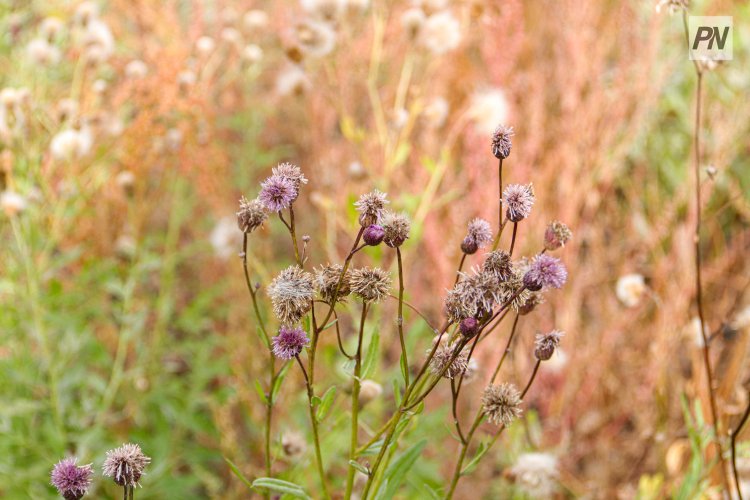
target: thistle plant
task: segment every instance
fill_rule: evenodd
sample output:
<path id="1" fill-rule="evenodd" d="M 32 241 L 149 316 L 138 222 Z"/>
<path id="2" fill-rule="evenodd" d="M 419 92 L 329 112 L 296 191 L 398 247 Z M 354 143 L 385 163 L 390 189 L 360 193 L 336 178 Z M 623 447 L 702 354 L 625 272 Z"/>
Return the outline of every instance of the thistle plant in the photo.
<path id="1" fill-rule="evenodd" d="M 300 168 L 286 162 L 273 169 L 272 175 L 263 181 L 256 201 L 241 198 L 237 219 L 244 236 L 241 258 L 260 337 L 268 350 L 269 379 L 262 395 L 266 405 L 265 440 L 265 478 L 256 479 L 252 486 L 269 490 L 300 487 L 273 477 L 271 448 L 277 390 L 291 364 L 297 364 L 305 384 L 316 469 L 322 498 L 331 498 L 332 491 L 346 498 L 373 498 L 395 487 L 388 484 L 392 458 L 405 436 L 403 429 L 414 416 L 425 410 L 425 400 L 438 386 L 450 385 L 453 421 L 459 440 L 458 456 L 452 476 L 442 493 L 450 499 L 464 470 L 463 463 L 483 422 L 488 421 L 494 428 L 488 443 L 483 443 L 474 459 L 475 463 L 523 413 L 524 400 L 543 362 L 550 359 L 564 334 L 556 330 L 537 335 L 533 352 L 527 353 L 534 365 L 526 381 L 497 381 L 521 319 L 542 303 L 545 292 L 563 287 L 568 277 L 564 263 L 548 253 L 562 248 L 573 235 L 563 222 L 552 221 L 539 239 L 537 254 L 522 258 L 513 257 L 519 244 L 519 225 L 531 216 L 536 197 L 531 183 L 502 185 L 503 162 L 511 156 L 513 128 L 499 126 L 491 138 L 491 152 L 498 160 L 498 218 L 496 232 L 488 221 L 476 217 L 468 223 L 466 235 L 459 245 L 462 255 L 453 286 L 444 296 L 442 326 L 436 329 L 418 307 L 405 301 L 405 264 L 400 247 L 409 243 L 411 225 L 406 215 L 390 211 L 388 195 L 376 189 L 362 195 L 353 205 L 359 215 L 350 235 L 349 251 L 342 263 L 322 263 L 316 268 L 310 265 L 313 247 L 308 236 L 300 250 L 294 206 L 308 181 Z M 361 419 L 364 404 L 382 392 L 382 387 L 373 380 L 364 380 L 363 368 L 367 326 L 389 298 L 397 302 L 396 323 L 403 386 L 397 388 L 396 403 L 389 418 L 363 442 Z M 321 396 L 316 387 L 316 354 L 321 337 L 334 328 L 341 357 L 348 363 L 351 380 L 351 400 L 349 404 L 350 444 L 347 458 L 326 455 L 321 443 L 321 415 L 331 403 L 330 390 Z M 260 284 L 252 284 L 248 246 L 252 232 L 275 214 L 289 235 L 295 264 L 279 271 L 266 287 L 267 304 Z M 480 343 L 494 343 L 493 334 L 507 317 L 514 320 L 504 349 L 480 401 L 474 401 L 477 414 L 467 430 L 456 409 L 470 369 L 476 371 L 475 354 Z M 404 306 L 414 311 L 436 335 L 423 356 L 419 350 L 410 353 L 405 340 Z M 386 268 L 366 266 L 366 252 L 382 244 L 395 254 L 396 278 Z M 359 312 L 349 333 L 341 319 L 347 309 Z M 476 267 L 464 271 L 466 262 L 482 249 L 487 249 Z M 509 240 L 503 245 L 502 232 L 509 223 L 513 226 Z M 343 338 L 356 339 L 353 350 L 346 351 Z M 260 312 L 269 307 L 273 313 L 270 321 Z M 363 486 L 357 491 L 357 474 L 364 475 Z M 291 439 L 284 437 L 284 452 L 290 447 Z M 335 470 L 346 470 L 345 477 L 336 477 Z M 332 461 L 342 461 L 334 468 Z"/>

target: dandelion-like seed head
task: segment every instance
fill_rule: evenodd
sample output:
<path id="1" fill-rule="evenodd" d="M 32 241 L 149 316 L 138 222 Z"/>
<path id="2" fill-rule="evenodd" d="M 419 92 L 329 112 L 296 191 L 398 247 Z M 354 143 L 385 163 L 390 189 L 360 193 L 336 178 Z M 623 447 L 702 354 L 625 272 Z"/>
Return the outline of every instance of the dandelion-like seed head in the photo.
<path id="1" fill-rule="evenodd" d="M 409 236 L 410 229 L 411 227 L 409 219 L 403 214 L 398 214 L 387 210 L 383 212 L 380 223 L 385 232 L 383 240 L 388 247 L 396 248 L 401 246 Z"/>
<path id="2" fill-rule="evenodd" d="M 465 281 L 459 281 L 453 288 L 449 290 L 444 301 L 444 307 L 446 315 L 452 323 L 457 323 L 467 318 L 472 317 L 477 313 L 477 307 L 469 288 Z"/>
<path id="3" fill-rule="evenodd" d="M 504 159 L 508 157 L 512 148 L 512 138 L 514 135 L 514 131 L 512 127 L 507 127 L 503 125 L 498 125 L 492 136 L 492 152 L 495 157 L 499 159 Z"/>
<path id="4" fill-rule="evenodd" d="M 516 485 L 528 495 L 534 498 L 553 498 L 557 490 L 558 466 L 558 462 L 556 457 L 548 453 L 532 452 L 534 453 L 525 453 L 519 456 L 516 462 L 509 470 L 510 477 L 515 481 Z"/>
<path id="5" fill-rule="evenodd" d="M 468 366 L 468 352 L 463 349 L 457 354 L 455 352 L 459 345 L 446 343 L 440 345 L 436 350 L 434 355 L 430 361 L 429 368 L 434 375 L 441 375 L 446 378 L 452 379 L 464 373 Z"/>
<path id="6" fill-rule="evenodd" d="M 503 198 L 506 209 L 506 215 L 511 222 L 519 222 L 529 216 L 532 207 L 535 201 L 535 197 L 533 187 L 531 183 L 527 184 L 509 184 L 503 191 Z"/>
<path id="7" fill-rule="evenodd" d="M 301 186 L 308 183 L 308 180 L 298 166 L 288 162 L 284 162 L 279 164 L 271 170 L 273 174 L 291 181 L 297 191 L 301 188 Z"/>
<path id="8" fill-rule="evenodd" d="M 379 268 L 373 268 L 363 267 L 352 271 L 350 281 L 351 291 L 365 301 L 373 303 L 379 302 L 389 295 L 391 284 L 391 277 L 387 272 Z"/>
<path id="9" fill-rule="evenodd" d="M 346 297 L 351 291 L 350 285 L 351 271 L 348 269 L 342 278 L 341 274 L 343 269 L 343 265 L 334 264 L 330 264 L 315 270 L 315 287 L 322 299 L 330 304 L 333 301 L 335 293 L 337 301 L 344 301 Z M 339 286 L 338 292 L 336 294 L 336 286 Z M 339 280 L 341 280 L 341 284 L 339 285 Z"/>
<path id="10" fill-rule="evenodd" d="M 103 466 L 103 475 L 113 478 L 114 482 L 121 486 L 128 486 L 133 487 L 137 486 L 146 466 L 151 462 L 151 459 L 143 453 L 139 445 L 128 443 L 118 448 L 108 451 Z"/>
<path id="11" fill-rule="evenodd" d="M 535 349 L 534 353 L 536 358 L 541 361 L 546 361 L 550 359 L 559 345 L 561 339 L 564 335 L 564 333 L 558 330 L 552 330 L 551 332 L 544 334 L 539 333 L 535 337 Z"/>
<path id="12" fill-rule="evenodd" d="M 572 233 L 568 227 L 564 223 L 557 221 L 553 221 L 546 228 L 544 236 L 545 248 L 551 251 L 563 247 L 572 237 Z"/>
<path id="13" fill-rule="evenodd" d="M 376 246 L 380 244 L 383 240 L 385 235 L 385 231 L 383 227 L 376 224 L 372 224 L 365 229 L 363 233 L 363 240 L 367 245 L 372 246 Z"/>
<path id="14" fill-rule="evenodd" d="M 77 458 L 66 458 L 55 464 L 51 472 L 51 483 L 62 497 L 67 500 L 80 500 L 87 493 L 92 481 L 93 470 L 91 464 L 87 465 L 77 466 Z"/>
<path id="15" fill-rule="evenodd" d="M 497 250 L 488 253 L 482 266 L 482 272 L 494 274 L 500 281 L 505 281 L 509 279 L 513 273 L 513 267 L 510 255 L 506 252 L 502 250 Z"/>
<path id="16" fill-rule="evenodd" d="M 281 322 L 288 325 L 297 323 L 311 308 L 314 292 L 312 275 L 297 266 L 290 266 L 279 274 L 269 285 L 267 290 L 272 302 L 274 313 Z"/>
<path id="17" fill-rule="evenodd" d="M 541 254 L 534 257 L 530 265 L 523 278 L 523 282 L 527 289 L 531 291 L 537 291 L 543 288 L 561 288 L 565 283 L 567 279 L 567 271 L 565 266 L 559 259 L 545 254 Z"/>
<path id="18" fill-rule="evenodd" d="M 359 222 L 362 227 L 367 227 L 378 222 L 380 220 L 386 205 L 390 203 L 387 199 L 387 194 L 376 189 L 361 196 L 354 205 L 360 214 L 359 218 Z"/>
<path id="19" fill-rule="evenodd" d="M 262 225 L 267 218 L 267 214 L 263 204 L 257 199 L 249 201 L 243 196 L 240 201 L 240 209 L 236 214 L 239 229 L 245 233 L 250 233 Z"/>
<path id="20" fill-rule="evenodd" d="M 477 250 L 487 245 L 492 239 L 492 230 L 490 224 L 486 220 L 479 218 L 474 218 L 468 225 L 467 230 L 467 234 L 462 243 L 461 247 L 463 252 L 470 255 L 476 253 Z"/>
<path id="21" fill-rule="evenodd" d="M 274 174 L 261 183 L 261 190 L 258 198 L 267 210 L 271 212 L 278 212 L 290 206 L 292 202 L 296 200 L 298 193 L 293 181 L 283 176 Z"/>
<path id="22" fill-rule="evenodd" d="M 303 349 L 310 341 L 306 333 L 302 328 L 282 326 L 276 336 L 272 340 L 272 350 L 274 355 L 278 358 L 284 360 L 290 360 L 301 353 Z"/>
<path id="23" fill-rule="evenodd" d="M 515 385 L 508 383 L 504 383 L 499 385 L 490 385 L 485 390 L 482 399 L 482 407 L 490 422 L 496 425 L 508 426 L 517 418 L 521 415 L 522 411 L 520 407 L 521 402 L 521 396 Z"/>

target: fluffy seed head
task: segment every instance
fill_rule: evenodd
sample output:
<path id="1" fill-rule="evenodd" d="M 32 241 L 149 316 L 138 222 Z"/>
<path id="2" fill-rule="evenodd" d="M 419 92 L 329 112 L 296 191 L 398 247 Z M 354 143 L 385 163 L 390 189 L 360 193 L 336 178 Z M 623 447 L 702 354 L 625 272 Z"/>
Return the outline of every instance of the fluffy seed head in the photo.
<path id="1" fill-rule="evenodd" d="M 365 229 L 363 233 L 363 240 L 367 245 L 372 246 L 376 246 L 380 244 L 383 240 L 385 235 L 385 231 L 383 227 L 376 224 L 372 224 Z"/>
<path id="2" fill-rule="evenodd" d="M 509 278 L 502 283 L 502 293 L 500 303 L 510 302 L 512 307 L 515 311 L 519 311 L 521 307 L 525 305 L 532 293 L 529 289 L 525 287 L 523 279 L 528 269 L 529 265 L 525 259 L 513 263 L 513 271 Z"/>
<path id="3" fill-rule="evenodd" d="M 380 220 L 386 205 L 390 203 L 387 199 L 387 194 L 376 189 L 368 193 L 362 195 L 354 205 L 360 214 L 359 218 L 359 222 L 362 227 L 366 227 L 376 223 Z"/>
<path id="4" fill-rule="evenodd" d="M 151 459 L 144 454 L 138 444 L 134 444 L 128 443 L 106 453 L 106 458 L 103 465 L 103 473 L 105 476 L 112 477 L 115 483 L 121 486 L 128 486 L 133 487 L 137 486 L 146 466 L 150 463 Z"/>
<path id="5" fill-rule="evenodd" d="M 559 345 L 561 339 L 564 335 L 564 333 L 558 330 L 553 330 L 545 335 L 540 333 L 535 336 L 535 349 L 534 354 L 537 359 L 543 361 L 549 360 L 553 355 L 555 350 Z"/>
<path id="6" fill-rule="evenodd" d="M 67 500 L 80 500 L 87 492 L 92 480 L 93 470 L 90 464 L 81 466 L 76 465 L 77 458 L 66 458 L 57 463 L 53 468 L 51 472 L 51 483 L 62 497 Z"/>
<path id="7" fill-rule="evenodd" d="M 665 8 L 669 13 L 669 14 L 673 14 L 679 12 L 688 8 L 689 4 L 688 0 L 659 0 L 656 5 L 656 13 L 661 12 L 661 10 Z"/>
<path id="8" fill-rule="evenodd" d="M 508 157 L 512 148 L 512 138 L 514 134 L 513 128 L 500 125 L 497 126 L 492 136 L 492 152 L 495 157 L 499 159 L 503 159 Z"/>
<path id="9" fill-rule="evenodd" d="M 502 250 L 496 250 L 488 253 L 482 266 L 482 271 L 486 273 L 491 273 L 497 276 L 502 281 L 508 280 L 513 272 L 513 268 L 510 256 L 508 253 Z"/>
<path id="10" fill-rule="evenodd" d="M 468 224 L 467 235 L 464 239 L 461 245 L 462 251 L 468 255 L 475 253 L 478 249 L 487 245 L 492 239 L 492 232 L 490 224 L 485 220 L 479 218 L 475 218 Z"/>
<path id="11" fill-rule="evenodd" d="M 519 392 L 513 384 L 508 383 L 504 383 L 499 385 L 490 385 L 485 390 L 482 399 L 482 405 L 484 413 L 488 416 L 489 421 L 496 425 L 501 425 L 508 426 L 517 418 L 521 415 L 522 411 L 520 407 L 521 401 L 521 397 Z"/>
<path id="12" fill-rule="evenodd" d="M 460 321 L 459 328 L 462 335 L 468 338 L 472 338 L 478 333 L 479 329 L 479 322 L 476 318 L 470 317 Z"/>
<path id="13" fill-rule="evenodd" d="M 342 279 L 341 274 L 343 269 L 343 265 L 330 265 L 330 264 L 315 270 L 315 287 L 322 299 L 330 304 L 332 301 L 335 293 L 337 297 L 336 301 L 343 301 L 351 291 L 350 287 L 351 271 L 347 270 Z M 337 294 L 336 294 L 336 288 L 341 278 L 341 283 Z"/>
<path id="14" fill-rule="evenodd" d="M 308 180 L 299 167 L 291 163 L 285 162 L 286 163 L 281 163 L 271 170 L 273 174 L 288 180 L 291 181 L 297 191 L 300 189 L 303 184 L 307 184 Z"/>
<path id="15" fill-rule="evenodd" d="M 267 218 L 267 214 L 262 203 L 257 199 L 249 201 L 243 196 L 240 201 L 240 209 L 236 214 L 239 229 L 246 233 L 250 233 L 262 225 Z"/>
<path id="16" fill-rule="evenodd" d="M 527 315 L 534 311 L 536 307 L 544 302 L 544 298 L 541 292 L 530 292 L 524 304 L 520 307 L 518 309 L 519 314 L 523 315 Z"/>
<path id="17" fill-rule="evenodd" d="M 462 349 L 457 355 L 454 351 L 458 348 L 458 344 L 449 344 L 445 343 L 440 345 L 437 349 L 434 355 L 430 361 L 429 369 L 433 374 L 438 375 L 442 374 L 443 377 L 451 379 L 461 375 L 468 368 L 468 352 Z"/>
<path id="18" fill-rule="evenodd" d="M 298 193 L 293 181 L 285 177 L 274 174 L 261 183 L 261 190 L 258 198 L 268 211 L 274 212 L 278 212 L 288 207 L 298 197 Z"/>
<path id="19" fill-rule="evenodd" d="M 551 251 L 563 247 L 572 237 L 572 233 L 568 227 L 564 223 L 557 221 L 552 221 L 547 227 L 545 231 L 544 240 L 546 249 Z"/>
<path id="20" fill-rule="evenodd" d="M 387 246 L 394 248 L 399 247 L 409 238 L 410 226 L 410 220 L 404 215 L 385 210 L 380 221 L 385 233 L 383 240 Z"/>
<path id="21" fill-rule="evenodd" d="M 464 281 L 460 281 L 450 290 L 449 290 L 444 301 L 444 307 L 446 315 L 452 323 L 457 323 L 467 318 L 472 317 L 476 314 L 477 310 L 476 302 L 473 300 L 467 285 Z"/>
<path id="22" fill-rule="evenodd" d="M 352 271 L 350 281 L 351 291 L 365 301 L 370 302 L 379 302 L 389 295 L 391 284 L 391 278 L 387 272 L 379 268 L 373 268 L 363 267 Z"/>
<path id="23" fill-rule="evenodd" d="M 282 326 L 277 334 L 272 340 L 272 350 L 274 355 L 278 358 L 284 360 L 289 360 L 300 354 L 303 348 L 309 343 L 309 339 L 303 329 L 298 327 L 290 327 Z"/>
<path id="24" fill-rule="evenodd" d="M 288 325 L 297 323 L 311 308 L 314 293 L 312 275 L 304 271 L 299 266 L 290 266 L 279 274 L 270 284 L 267 290 L 272 302 L 274 313 L 281 322 Z"/>
<path id="25" fill-rule="evenodd" d="M 534 257 L 528 270 L 523 278 L 524 285 L 531 291 L 537 291 L 545 287 L 560 288 L 564 285 L 567 279 L 567 271 L 563 263 L 558 259 L 548 255 L 542 254 Z"/>
<path id="26" fill-rule="evenodd" d="M 287 432 L 282 435 L 282 446 L 284 454 L 292 459 L 300 457 L 306 450 L 307 446 L 304 436 L 296 432 Z"/>
<path id="27" fill-rule="evenodd" d="M 509 476 L 522 491 L 532 498 L 554 498 L 557 491 L 558 466 L 556 457 L 548 453 L 525 453 L 519 456 L 516 462 L 508 471 Z"/>
<path id="28" fill-rule="evenodd" d="M 532 207 L 535 201 L 535 197 L 533 187 L 531 183 L 525 185 L 521 184 L 510 184 L 504 189 L 503 194 L 504 205 L 506 206 L 506 215 L 511 222 L 519 222 L 529 216 Z"/>

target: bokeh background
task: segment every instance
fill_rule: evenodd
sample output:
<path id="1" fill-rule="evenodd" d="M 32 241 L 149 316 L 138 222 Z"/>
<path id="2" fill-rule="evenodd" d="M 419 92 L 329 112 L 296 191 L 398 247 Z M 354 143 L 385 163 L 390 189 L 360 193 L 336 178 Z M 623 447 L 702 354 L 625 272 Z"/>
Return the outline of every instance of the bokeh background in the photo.
<path id="1" fill-rule="evenodd" d="M 393 206 L 413 219 L 412 237 L 404 248 L 407 298 L 438 324 L 445 290 L 452 282 L 467 221 L 477 216 L 496 220 L 496 167 L 488 137 L 499 122 L 515 127 L 514 148 L 505 168 L 506 182 L 533 182 L 538 199 L 531 218 L 521 226 L 520 251 L 530 255 L 540 247 L 545 224 L 556 218 L 570 225 L 575 237 L 560 254 L 570 270 L 569 284 L 524 321 L 505 379 L 525 380 L 534 332 L 555 327 L 566 331 L 562 351 L 544 368 L 527 400 L 529 418 L 514 428 L 458 489 L 458 498 L 524 498 L 508 471 L 521 452 L 535 450 L 557 457 L 561 496 L 595 498 L 694 498 L 715 494 L 704 453 L 707 407 L 693 300 L 691 142 L 696 80 L 685 50 L 681 15 L 642 1 L 318 0 L 291 2 L 208 0 L 112 0 L 108 1 L 7 0 L 0 3 L 0 469 L 0 497 L 54 498 L 48 482 L 50 465 L 70 453 L 99 469 L 104 451 L 130 439 L 153 458 L 139 498 L 249 498 L 252 493 L 229 471 L 227 457 L 249 478 L 263 474 L 263 406 L 254 387 L 268 361 L 258 337 L 238 257 L 242 239 L 234 216 L 240 196 L 254 197 L 262 180 L 280 160 L 299 164 L 310 180 L 297 205 L 300 232 L 309 235 L 313 264 L 342 261 L 357 227 L 352 201 L 373 187 L 388 192 Z M 750 252 L 750 74 L 747 63 L 750 9 L 744 2 L 700 1 L 690 7 L 695 13 L 735 16 L 734 61 L 719 66 L 705 76 L 702 173 L 706 304 L 723 426 L 733 425 L 747 403 Z M 423 485 L 441 486 L 458 448 L 449 428 L 449 392 L 445 386 L 432 395 L 409 440 L 428 436 L 428 445 L 402 489 L 403 498 L 429 498 Z M 287 456 L 281 437 L 294 432 L 310 438 L 301 376 L 293 371 L 283 385 L 274 432 L 274 473 L 315 491 L 310 450 Z M 371 376 L 384 391 L 365 408 L 364 424 L 376 429 L 393 407 L 392 380 L 398 377 L 398 346 L 391 303 L 379 310 L 380 360 Z M 258 282 L 265 284 L 293 259 L 286 234 L 274 223 L 252 234 L 250 255 Z M 342 477 L 346 462 L 346 399 L 343 390 L 321 432 L 331 475 Z M 334 337 L 322 340 L 320 387 L 348 384 Z M 417 359 L 432 339 L 416 316 L 407 318 L 409 349 Z M 504 345 L 500 336 L 479 353 L 480 380 Z M 478 406 L 482 380 L 469 384 L 461 412 L 469 419 Z M 393 269 L 392 254 L 374 249 L 361 261 Z M 94 497 L 111 498 L 118 492 L 97 480 Z"/>

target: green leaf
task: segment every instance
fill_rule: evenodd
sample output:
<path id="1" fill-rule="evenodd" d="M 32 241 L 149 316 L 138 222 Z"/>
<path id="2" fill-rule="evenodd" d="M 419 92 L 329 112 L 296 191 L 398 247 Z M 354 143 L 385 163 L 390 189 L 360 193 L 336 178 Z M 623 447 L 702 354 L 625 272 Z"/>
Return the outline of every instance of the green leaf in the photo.
<path id="1" fill-rule="evenodd" d="M 336 386 L 331 386 L 324 394 L 318 407 L 316 414 L 316 418 L 320 423 L 326 417 L 335 399 L 336 391 Z"/>
<path id="2" fill-rule="evenodd" d="M 338 318 L 336 318 L 325 325 L 320 331 L 321 332 L 326 330 L 337 323 L 338 322 Z"/>
<path id="3" fill-rule="evenodd" d="M 399 384 L 399 382 L 395 377 L 392 382 L 395 404 L 397 407 L 401 405 L 402 396 Z"/>
<path id="4" fill-rule="evenodd" d="M 391 464 L 386 471 L 384 477 L 384 481 L 387 481 L 387 486 L 379 491 L 375 499 L 389 499 L 394 498 L 395 494 L 411 468 L 419 457 L 427 443 L 426 439 L 419 442 L 408 449 Z"/>
<path id="5" fill-rule="evenodd" d="M 304 491 L 302 487 L 294 483 L 274 478 L 261 477 L 253 481 L 252 486 L 254 488 L 262 488 L 287 494 L 296 498 L 308 499 L 312 498 Z"/>
<path id="6" fill-rule="evenodd" d="M 279 373 L 275 378 L 271 393 L 271 402 L 276 402 L 276 397 L 283 381 L 293 363 L 289 362 L 282 367 Z"/>
<path id="7" fill-rule="evenodd" d="M 359 456 L 370 456 L 377 455 L 380 451 L 384 442 L 384 438 L 376 441 L 371 445 L 360 453 Z"/>
<path id="8" fill-rule="evenodd" d="M 406 357 L 403 352 L 400 357 L 400 362 L 401 372 L 403 379 L 406 385 L 407 379 L 408 367 Z"/>
<path id="9" fill-rule="evenodd" d="M 370 471 L 365 467 L 359 463 L 353 460 L 350 460 L 348 464 L 358 471 L 364 474 L 369 476 L 370 475 Z"/>
<path id="10" fill-rule="evenodd" d="M 255 380 L 255 384 L 254 386 L 256 391 L 263 402 L 263 403 L 267 405 L 268 404 L 268 400 L 262 385 L 258 379 Z"/>
<path id="11" fill-rule="evenodd" d="M 249 480 L 242 474 L 238 468 L 232 461 L 225 457 L 223 458 L 227 463 L 234 474 L 245 484 L 250 488 L 253 488 L 253 484 L 251 484 Z"/>
<path id="12" fill-rule="evenodd" d="M 379 355 L 379 334 L 376 330 L 373 334 L 370 341 L 370 345 L 364 362 L 363 367 L 361 374 L 361 379 L 366 379 L 373 371 Z"/>
<path id="13" fill-rule="evenodd" d="M 460 474 L 463 475 L 467 474 L 473 471 L 481 459 L 487 452 L 489 450 L 489 446 L 485 442 L 481 442 L 478 450 L 475 455 L 469 463 L 462 469 Z"/>

